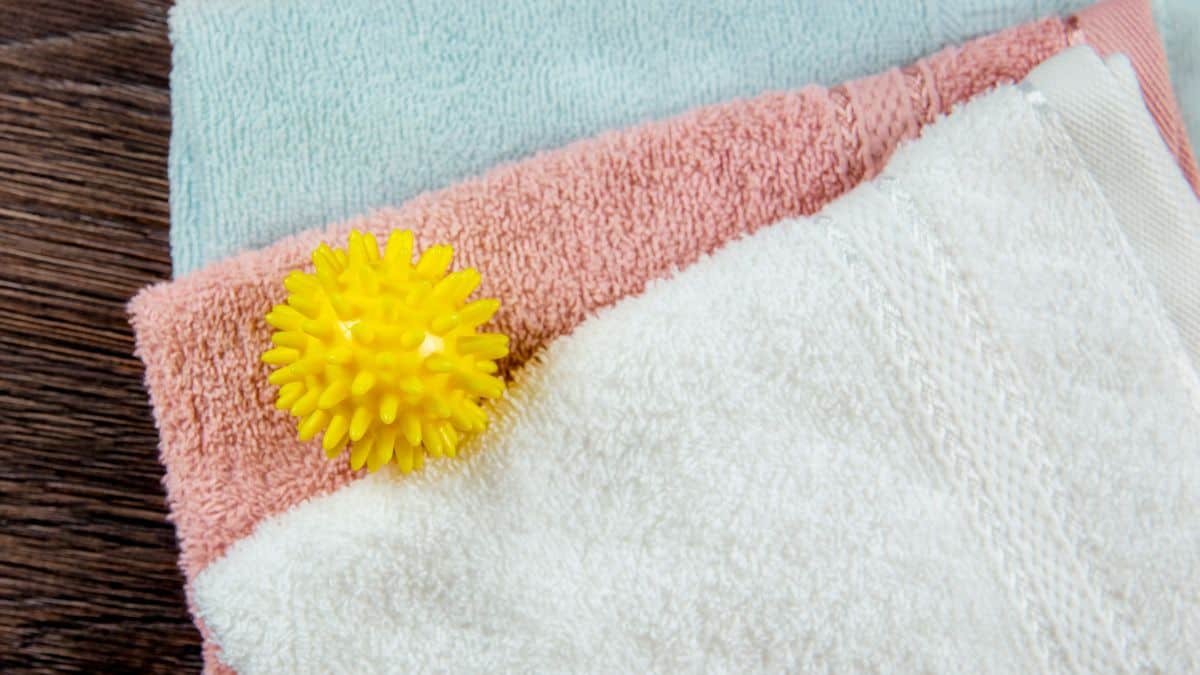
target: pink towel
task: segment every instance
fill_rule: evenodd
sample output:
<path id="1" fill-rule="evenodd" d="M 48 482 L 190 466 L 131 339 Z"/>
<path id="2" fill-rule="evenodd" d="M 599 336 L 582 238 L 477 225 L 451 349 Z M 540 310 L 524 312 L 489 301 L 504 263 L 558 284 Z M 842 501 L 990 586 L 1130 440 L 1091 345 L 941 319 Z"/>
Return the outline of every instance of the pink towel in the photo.
<path id="1" fill-rule="evenodd" d="M 262 520 L 356 478 L 344 461 L 327 461 L 318 443 L 298 444 L 292 419 L 272 406 L 274 390 L 259 359 L 271 332 L 262 315 L 285 295 L 281 280 L 286 270 L 307 265 L 310 251 L 320 242 L 342 242 L 352 226 L 384 235 L 394 228 L 413 229 L 422 248 L 441 241 L 455 244 L 459 266 L 475 266 L 485 278 L 480 293 L 505 302 L 493 325 L 513 338 L 510 367 L 518 366 L 554 337 L 568 332 L 594 310 L 630 294 L 737 237 L 786 217 L 809 214 L 880 170 L 898 143 L 917 135 L 922 125 L 999 82 L 1018 80 L 1040 62 L 1072 44 L 1083 42 L 1133 57 L 1152 112 L 1193 187 L 1198 175 L 1166 76 L 1165 62 L 1145 0 L 1109 0 L 1071 19 L 1046 19 L 946 50 L 910 66 L 831 89 L 809 88 L 708 107 L 665 121 L 608 134 L 491 171 L 484 176 L 322 232 L 311 231 L 215 265 L 180 280 L 147 288 L 130 303 L 131 316 L 160 433 L 168 496 L 181 547 L 183 570 L 189 580 Z M 205 649 L 209 666 L 218 667 L 213 651 Z"/>

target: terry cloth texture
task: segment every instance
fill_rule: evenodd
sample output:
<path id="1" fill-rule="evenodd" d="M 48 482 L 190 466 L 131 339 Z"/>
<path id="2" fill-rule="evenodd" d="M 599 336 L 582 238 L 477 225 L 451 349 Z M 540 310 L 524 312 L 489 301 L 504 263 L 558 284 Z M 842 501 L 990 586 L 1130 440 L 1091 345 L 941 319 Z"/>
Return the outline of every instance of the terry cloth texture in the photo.
<path id="1" fill-rule="evenodd" d="M 1054 19 L 1017 29 L 939 54 L 914 66 L 836 88 L 777 94 L 715 107 L 549 153 L 356 223 L 383 235 L 394 227 L 414 228 L 423 243 L 451 240 L 507 303 L 497 322 L 514 337 L 515 366 L 556 335 L 569 331 L 588 314 L 743 233 L 787 216 L 811 212 L 880 168 L 895 144 L 958 102 L 1001 81 L 1020 79 L 1033 65 L 1073 40 L 1103 38 L 1104 31 Z M 167 489 L 182 551 L 182 566 L 189 579 L 262 519 L 353 479 L 343 464 L 326 462 L 316 447 L 297 447 L 291 422 L 271 407 L 273 395 L 257 357 L 269 338 L 262 314 L 282 297 L 281 273 L 306 263 L 308 251 L 319 239 L 342 240 L 350 224 L 286 241 L 270 249 L 240 257 L 183 280 L 148 290 L 130 305 L 161 437 Z M 1154 36 L 1148 23 L 1144 31 L 1124 34 Z"/>
<path id="2" fill-rule="evenodd" d="M 1168 147 L 1180 158 L 1180 165 L 1185 171 L 1194 170 L 1196 160 L 1190 153 L 1187 131 L 1171 88 L 1166 57 L 1159 36 L 1153 32 L 1151 7 L 1145 0 L 1135 2 L 1118 2 L 1102 3 L 1085 9 L 1077 15 L 1080 29 L 1091 34 L 1088 42 L 1102 53 L 1126 52 L 1131 57 L 1143 84 L 1143 99 L 1158 123 Z M 1183 16 L 1182 10 L 1163 12 L 1185 24 L 1194 19 Z M 1194 189 L 1200 190 L 1200 180 L 1195 173 L 1189 173 L 1188 177 Z M 1193 44 L 1190 51 L 1200 51 L 1200 44 Z M 1188 102 L 1200 107 L 1200 99 Z M 1185 28 L 1178 27 L 1167 30 L 1177 32 Z"/>
<path id="3" fill-rule="evenodd" d="M 942 111 L 999 81 L 1020 79 L 1037 62 L 1066 46 L 1069 31 L 1063 22 L 1052 18 L 946 51 L 902 71 L 893 71 L 828 91 L 814 88 L 703 109 L 679 118 L 606 136 L 492 172 L 482 178 L 355 222 L 289 239 L 264 251 L 243 255 L 181 280 L 147 289 L 130 306 L 160 434 L 167 489 L 189 579 L 264 518 L 353 479 L 344 463 L 325 461 L 317 445 L 297 447 L 292 422 L 271 405 L 274 393 L 258 358 L 270 335 L 262 316 L 282 295 L 281 274 L 303 264 L 318 240 L 341 241 L 352 225 L 384 235 L 393 228 L 413 228 L 421 242 L 454 241 L 465 264 L 483 272 L 487 292 L 505 300 L 495 325 L 512 336 L 515 366 L 554 337 L 572 330 L 587 314 L 694 260 L 730 239 L 787 216 L 810 213 L 880 168 L 892 148 Z"/>
<path id="4" fill-rule="evenodd" d="M 830 84 L 912 60 L 935 49 L 1046 14 L 1081 8 L 1085 0 L 958 0 L 925 4 L 922 13 L 908 0 L 837 4 L 820 0 L 705 3 L 703 8 L 682 9 L 668 0 L 645 3 L 590 2 L 551 10 L 543 3 L 475 3 L 475 7 L 429 1 L 402 4 L 372 0 L 182 0 L 172 13 L 175 68 L 172 75 L 173 129 L 171 168 L 173 257 L 177 276 L 243 249 L 266 245 L 279 237 L 387 205 L 515 159 L 602 131 L 674 114 L 693 106 L 815 83 Z M 1160 24 L 1167 33 L 1172 74 L 1195 134 L 1200 123 L 1200 8 L 1194 0 L 1156 0 Z"/>
<path id="5" fill-rule="evenodd" d="M 171 238 L 176 277 L 247 248 L 257 248 L 294 233 L 395 204 L 512 161 L 605 131 L 678 114 L 696 106 L 815 84 L 830 85 L 908 63 L 937 49 L 1054 13 L 1064 14 L 1087 4 L 1084 0 L 987 0 L 832 2 L 825 0 L 718 0 L 684 7 L 673 0 L 591 0 L 576 3 L 415 0 L 180 0 L 171 13 L 172 44 Z"/>
<path id="6" fill-rule="evenodd" d="M 769 227 L 582 324 L 522 370 L 490 433 L 475 440 L 463 461 L 435 463 L 413 477 L 385 471 L 271 518 L 195 579 L 196 605 L 238 672 L 579 671 L 628 672 L 1195 672 L 1200 666 L 1200 406 L 1200 383 L 1135 249 L 1125 237 L 1121 215 L 1155 213 L 1142 194 L 1103 184 L 1076 145 L 1075 129 L 1095 139 L 1110 124 L 1087 91 L 1101 88 L 1124 98 L 1129 114 L 1104 150 L 1135 163 L 1161 142 L 1130 78 L 1113 76 L 1094 55 L 1076 53 L 1025 88 L 1003 87 L 969 104 L 898 152 L 884 175 L 832 204 L 818 217 Z M 1200 206 L 1193 198 L 1187 225 L 1200 229 Z M 1176 168 L 1158 175 L 1186 191 Z"/>
<path id="7" fill-rule="evenodd" d="M 1075 144 L 1110 201 L 1130 243 L 1158 290 L 1165 309 L 1178 327 L 1186 350 L 1200 365 L 1200 229 L 1195 220 L 1196 194 L 1176 177 L 1175 161 L 1145 124 L 1146 111 L 1141 101 L 1120 92 L 1137 90 L 1138 80 L 1128 60 L 1120 55 L 1109 58 L 1114 79 L 1079 78 L 1089 54 L 1082 50 L 1073 50 L 1033 71 L 1028 80 L 1054 102 L 1056 97 L 1063 100 L 1054 106 L 1078 113 L 1062 118 Z M 1122 152 L 1111 152 L 1113 143 L 1123 143 Z M 1102 126 L 1090 122 L 1097 119 L 1106 121 Z"/>
<path id="8" fill-rule="evenodd" d="M 183 279 L 147 289 L 131 303 L 131 313 L 160 432 L 167 489 L 182 546 L 184 570 L 193 575 L 263 518 L 337 486 L 353 477 L 342 463 L 327 462 L 317 448 L 297 449 L 291 420 L 271 406 L 274 393 L 258 357 L 270 340 L 263 314 L 283 297 L 282 274 L 304 264 L 318 241 L 340 241 L 354 225 L 385 236 L 392 228 L 412 228 L 423 245 L 450 240 L 460 253 L 460 264 L 474 266 L 484 275 L 482 293 L 504 299 L 494 325 L 512 337 L 513 365 L 520 364 L 552 338 L 572 330 L 587 314 L 694 260 L 732 238 L 788 216 L 810 213 L 880 169 L 890 150 L 939 113 L 1002 80 L 1018 80 L 1038 62 L 1067 45 L 1069 31 L 1061 20 L 1050 19 L 948 50 L 903 71 L 893 71 L 828 91 L 814 88 L 711 107 L 675 119 L 601 137 L 495 171 L 483 177 L 324 232 L 314 231 L 215 265 Z"/>

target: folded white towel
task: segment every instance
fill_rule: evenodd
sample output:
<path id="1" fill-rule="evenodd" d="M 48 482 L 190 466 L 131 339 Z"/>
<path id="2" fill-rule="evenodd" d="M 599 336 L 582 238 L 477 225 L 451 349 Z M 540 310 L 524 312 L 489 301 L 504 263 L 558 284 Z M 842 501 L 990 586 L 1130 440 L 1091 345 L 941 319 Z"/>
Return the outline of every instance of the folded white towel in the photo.
<path id="1" fill-rule="evenodd" d="M 1125 188 L 1098 160 L 1152 169 L 1161 144 L 1131 82 L 1086 53 L 1074 52 L 1040 70 L 1024 86 L 999 88 L 926 131 L 924 138 L 897 153 L 886 175 L 832 205 L 819 217 L 782 223 L 740 242 L 586 323 L 521 373 L 492 426 L 463 461 L 435 463 L 414 477 L 382 472 L 267 521 L 195 579 L 197 610 L 238 672 L 757 671 L 1121 672 L 1151 666 L 1178 673 L 1200 669 L 1200 386 L 1173 317 L 1190 302 L 1176 285 L 1151 282 L 1180 272 L 1172 255 L 1147 254 L 1146 241 L 1182 241 L 1200 228 L 1200 206 L 1180 199 L 1168 213 L 1150 202 L 1161 193 Z M 1117 125 L 1093 102 L 1098 91 L 1123 112 Z M 1154 180 L 1185 191 L 1181 175 L 1167 171 Z"/>
<path id="2" fill-rule="evenodd" d="M 1050 99 L 1051 109 L 1065 110 L 1061 118 L 1075 145 L 1110 202 L 1126 236 L 1146 268 L 1170 314 L 1179 326 L 1190 354 L 1200 363 L 1200 229 L 1195 218 L 1196 196 L 1179 177 L 1179 168 L 1160 141 L 1156 129 L 1145 127 L 1145 108 L 1134 92 L 1139 91 L 1136 76 L 1128 60 L 1120 56 L 1109 59 L 1114 77 L 1079 78 L 1092 54 L 1080 48 L 1066 54 L 1031 73 L 1027 83 Z"/>

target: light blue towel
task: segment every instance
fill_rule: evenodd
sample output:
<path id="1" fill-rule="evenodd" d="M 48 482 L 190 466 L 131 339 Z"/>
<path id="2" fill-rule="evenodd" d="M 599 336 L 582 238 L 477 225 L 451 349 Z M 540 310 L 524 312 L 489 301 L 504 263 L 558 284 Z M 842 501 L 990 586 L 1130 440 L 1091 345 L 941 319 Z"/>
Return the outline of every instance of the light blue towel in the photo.
<path id="1" fill-rule="evenodd" d="M 181 0 L 170 15 L 175 65 L 172 73 L 173 127 L 170 164 L 173 257 L 177 276 L 243 249 L 261 246 L 286 235 L 403 200 L 509 161 L 604 131 L 674 114 L 694 106 L 814 83 L 833 84 L 911 61 L 941 47 L 1048 14 L 1065 13 L 1087 4 L 1086 0 L 981 0 L 837 2 L 826 0 L 713 0 L 691 3 L 674 0 L 586 0 L 570 3 L 536 0 L 447 2 L 442 0 Z"/>

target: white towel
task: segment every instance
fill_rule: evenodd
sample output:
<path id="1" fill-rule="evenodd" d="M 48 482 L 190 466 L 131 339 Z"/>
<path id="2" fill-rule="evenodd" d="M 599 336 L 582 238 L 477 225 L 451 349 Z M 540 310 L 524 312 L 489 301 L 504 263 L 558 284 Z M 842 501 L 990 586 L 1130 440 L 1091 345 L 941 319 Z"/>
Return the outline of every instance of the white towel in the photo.
<path id="1" fill-rule="evenodd" d="M 1022 87 L 1005 87 L 974 101 L 897 153 L 885 175 L 832 205 L 822 215 L 769 227 L 587 322 L 520 374 L 493 425 L 462 461 L 436 463 L 413 477 L 383 471 L 269 520 L 196 578 L 195 603 L 229 663 L 240 672 L 601 672 L 752 671 L 1123 672 L 1148 666 L 1179 673 L 1200 669 L 1200 383 L 1180 337 L 1178 284 L 1153 284 L 1180 271 L 1136 233 L 1157 232 L 1176 242 L 1200 230 L 1200 209 L 1193 198 L 1164 215 L 1146 191 L 1124 189 L 1098 158 L 1153 172 L 1171 195 L 1187 189 L 1180 174 L 1158 163 L 1165 152 L 1132 82 L 1087 52 L 1072 52 L 1040 69 Z M 1102 116 L 1095 92 L 1119 101 L 1120 124 Z"/>

